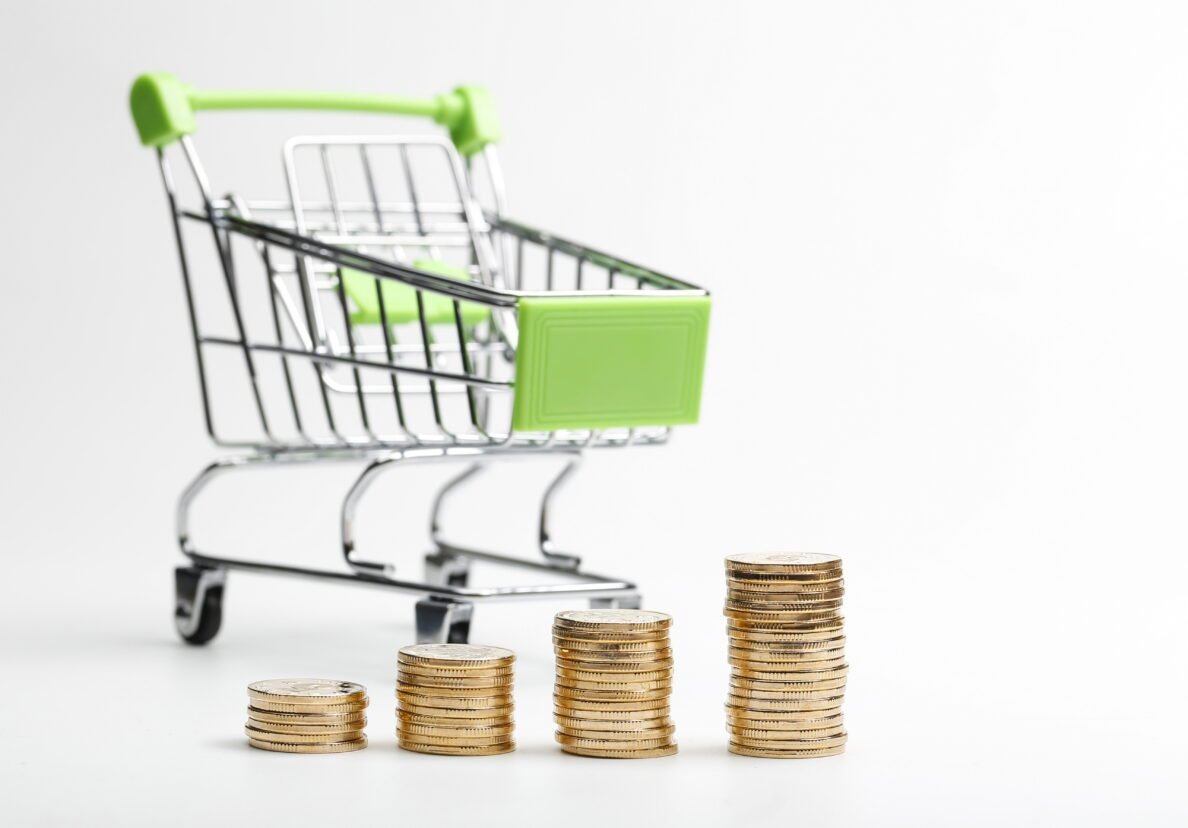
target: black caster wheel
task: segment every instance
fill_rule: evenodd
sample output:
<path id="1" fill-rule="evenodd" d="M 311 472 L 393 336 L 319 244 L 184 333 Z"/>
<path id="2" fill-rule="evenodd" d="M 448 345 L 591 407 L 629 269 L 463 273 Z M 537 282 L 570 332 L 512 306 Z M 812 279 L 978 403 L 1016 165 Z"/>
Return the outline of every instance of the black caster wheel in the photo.
<path id="1" fill-rule="evenodd" d="M 175 572 L 176 603 L 175 608 L 175 626 L 182 639 L 192 645 L 205 645 L 216 636 L 221 626 L 223 597 L 225 585 L 225 571 L 199 567 L 178 567 Z"/>
<path id="2" fill-rule="evenodd" d="M 423 599 L 416 604 L 416 630 L 418 643 L 468 643 L 473 611 L 473 603 L 449 601 L 430 597 Z"/>

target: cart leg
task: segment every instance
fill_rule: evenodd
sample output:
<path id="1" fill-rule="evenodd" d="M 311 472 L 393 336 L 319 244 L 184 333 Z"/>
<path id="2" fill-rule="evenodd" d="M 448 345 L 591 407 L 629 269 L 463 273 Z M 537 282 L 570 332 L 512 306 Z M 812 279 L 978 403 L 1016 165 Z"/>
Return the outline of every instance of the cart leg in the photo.
<path id="1" fill-rule="evenodd" d="M 540 550 L 544 558 L 552 565 L 559 569 L 575 571 L 581 567 L 581 557 L 559 551 L 553 542 L 549 526 L 549 513 L 554 497 L 580 465 L 582 455 L 578 454 L 573 456 L 550 483 L 542 496 L 539 514 L 538 537 Z"/>
<path id="2" fill-rule="evenodd" d="M 416 630 L 418 643 L 467 643 L 473 611 L 473 603 L 451 601 L 430 597 L 418 601 L 416 605 Z"/>
<path id="3" fill-rule="evenodd" d="M 467 587 L 469 582 L 470 559 L 460 556 L 439 551 L 425 555 L 425 579 L 427 583 L 459 587 Z"/>
<path id="4" fill-rule="evenodd" d="M 621 596 L 597 598 L 590 599 L 590 607 L 593 609 L 640 609 L 642 605 L 642 596 L 637 593 L 628 593 Z"/>
<path id="5" fill-rule="evenodd" d="M 220 629 L 222 616 L 222 605 L 226 574 L 225 570 L 202 567 L 178 567 L 175 571 L 175 625 L 180 635 L 188 644 L 201 645 L 213 639 Z"/>

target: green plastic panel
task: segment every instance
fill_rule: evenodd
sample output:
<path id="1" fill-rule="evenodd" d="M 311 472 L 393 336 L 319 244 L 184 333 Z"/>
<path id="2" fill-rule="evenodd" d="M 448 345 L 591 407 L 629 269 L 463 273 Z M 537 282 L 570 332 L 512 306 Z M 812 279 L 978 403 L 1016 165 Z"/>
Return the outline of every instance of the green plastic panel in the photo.
<path id="1" fill-rule="evenodd" d="M 699 413 L 710 310 L 710 297 L 652 295 L 635 297 L 569 297 L 523 298 L 518 302 L 519 346 L 517 350 L 513 428 L 518 431 L 654 426 L 696 423 Z"/>
<path id="2" fill-rule="evenodd" d="M 353 324 L 380 324 L 380 305 L 375 287 L 376 277 L 351 268 L 342 268 L 343 286 L 355 307 L 350 319 Z M 381 287 L 385 314 L 389 324 L 404 324 L 419 321 L 415 288 L 397 281 L 383 278 Z M 453 325 L 455 321 L 452 297 L 426 290 L 422 294 L 426 318 L 430 325 Z M 412 266 L 420 270 L 462 281 L 469 280 L 469 275 L 465 269 L 435 260 L 416 260 Z M 471 327 L 489 318 L 490 312 L 487 306 L 461 300 L 460 307 L 464 326 Z"/>

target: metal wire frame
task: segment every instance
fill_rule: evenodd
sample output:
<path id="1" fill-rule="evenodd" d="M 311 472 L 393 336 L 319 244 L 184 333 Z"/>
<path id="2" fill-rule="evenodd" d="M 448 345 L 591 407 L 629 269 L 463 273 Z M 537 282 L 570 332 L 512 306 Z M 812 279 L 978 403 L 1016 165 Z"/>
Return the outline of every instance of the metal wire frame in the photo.
<path id="1" fill-rule="evenodd" d="M 466 640 L 474 602 L 527 598 L 584 597 L 596 606 L 640 606 L 633 582 L 583 572 L 578 557 L 558 549 L 549 527 L 549 506 L 587 448 L 663 444 L 668 428 L 519 434 L 494 422 L 493 403 L 514 394 L 515 308 L 521 296 L 620 296 L 653 289 L 703 296 L 693 285 L 506 218 L 506 203 L 497 156 L 489 148 L 480 159 L 494 202 L 483 211 L 473 196 L 474 167 L 463 168 L 449 145 L 437 140 L 393 138 L 379 142 L 400 148 L 408 189 L 405 199 L 383 199 L 367 169 L 368 193 L 360 199 L 343 198 L 326 154 L 328 145 L 357 146 L 364 164 L 375 139 L 295 139 L 285 148 L 290 201 L 251 201 L 237 196 L 215 199 L 191 139 L 178 142 L 202 199 L 198 207 L 182 207 L 165 152 L 157 151 L 180 261 L 206 431 L 217 445 L 248 450 L 207 465 L 182 492 L 177 511 L 178 543 L 191 565 L 177 570 L 177 630 L 197 644 L 212 638 L 228 568 L 371 584 L 417 595 L 417 638 L 421 641 Z M 365 465 L 341 503 L 341 539 L 346 572 L 211 555 L 194 545 L 189 514 L 196 498 L 214 478 L 234 470 L 333 461 L 361 461 Z M 542 493 L 539 509 L 539 559 L 533 560 L 460 546 L 444 537 L 441 514 L 444 501 L 490 462 L 533 457 L 565 460 Z M 372 482 L 382 473 L 411 463 L 452 461 L 468 464 L 436 495 L 429 527 L 435 551 L 426 556 L 426 577 L 422 582 L 398 575 L 392 565 L 359 557 L 356 510 Z M 260 437 L 228 438 L 215 427 L 209 359 L 213 350 L 237 354 L 243 365 Z M 388 324 L 359 327 L 353 321 L 344 286 L 345 267 L 374 279 L 380 320 L 389 319 L 382 284 L 401 283 L 416 292 L 415 334 L 397 336 Z M 197 274 L 185 238 L 194 231 L 213 240 L 222 292 L 230 312 L 230 333 L 210 333 L 199 312 Z M 446 154 L 456 186 L 456 198 L 437 202 L 419 198 L 406 151 L 414 144 L 435 145 Z M 476 588 L 467 584 L 468 565 L 475 560 L 558 573 L 568 583 Z M 410 265 L 402 248 L 426 249 L 433 257 L 445 247 L 467 250 L 469 281 L 450 279 Z M 291 155 L 304 145 L 322 153 L 327 199 L 303 199 Z M 263 332 L 244 295 L 252 266 L 260 273 L 266 296 Z M 452 309 L 452 325 L 430 325 L 425 308 L 428 295 L 446 297 Z M 463 302 L 489 307 L 490 321 L 467 327 L 460 307 Z M 267 392 L 260 365 L 269 360 L 279 364 L 279 393 Z M 297 389 L 302 368 L 314 373 L 317 391 L 312 406 Z M 409 408 L 428 400 L 433 427 L 415 425 Z M 396 432 L 382 430 L 375 407 L 390 402 Z M 461 429 L 446 413 L 453 400 L 462 401 Z M 346 401 L 357 425 L 349 429 L 337 403 Z M 282 419 L 292 427 L 289 437 L 279 433 Z"/>
<path id="2" fill-rule="evenodd" d="M 214 200 L 191 140 L 179 142 L 203 199 L 202 211 L 180 207 L 166 155 L 158 153 L 175 231 L 197 361 L 206 429 L 216 444 L 272 452 L 318 449 L 385 449 L 418 446 L 600 446 L 665 442 L 668 429 L 512 433 L 509 422 L 493 421 L 494 399 L 504 398 L 507 413 L 514 388 L 515 306 L 520 297 L 548 295 L 595 296 L 635 295 L 642 289 L 697 295 L 705 293 L 691 284 L 480 209 L 471 194 L 468 176 L 448 141 L 422 138 L 336 138 L 296 138 L 287 143 L 285 153 L 290 202 L 253 202 L 236 197 Z M 215 428 L 205 351 L 214 348 L 238 351 L 243 361 L 260 437 L 229 440 Z M 205 225 L 214 243 L 233 328 L 229 334 L 208 333 L 199 317 L 184 225 Z M 347 269 L 373 278 L 380 319 L 388 319 L 383 282 L 398 282 L 416 291 L 415 334 L 398 341 L 390 326 L 355 324 L 342 273 Z M 456 200 L 430 203 L 419 199 L 407 150 L 413 146 L 434 148 L 444 154 L 455 180 Z M 268 331 L 249 334 L 243 299 L 244 241 L 265 279 L 270 305 Z M 399 149 L 409 197 L 403 201 L 381 200 L 369 166 L 369 154 L 379 147 Z M 415 247 L 435 253 L 445 245 L 466 250 L 473 281 L 451 279 L 408 265 L 406 249 Z M 368 199 L 352 201 L 341 198 L 327 150 L 331 147 L 356 148 L 367 175 Z M 303 200 L 295 158 L 302 148 L 321 152 L 327 200 Z M 432 325 L 426 314 L 427 295 L 446 297 L 452 309 L 452 325 Z M 310 367 L 317 379 L 317 400 L 312 406 L 297 392 L 295 375 L 302 364 Z M 281 393 L 264 393 L 260 361 L 280 361 Z M 491 321 L 470 327 L 463 320 L 462 302 L 489 307 Z M 410 400 L 428 399 L 431 420 L 418 425 L 409 415 Z M 375 411 L 384 396 L 394 417 L 391 428 L 380 428 Z M 350 428 L 338 404 L 343 398 L 351 400 Z M 486 167 L 494 180 L 499 176 L 493 154 Z M 447 410 L 451 399 L 462 400 L 461 413 Z M 286 437 L 275 427 L 283 419 L 290 428 Z M 564 260 L 569 260 L 567 281 L 560 277 Z M 495 187 L 497 204 L 504 201 L 501 185 Z M 530 274 L 533 253 L 540 265 Z M 365 382 L 364 376 L 384 378 L 379 382 Z"/>

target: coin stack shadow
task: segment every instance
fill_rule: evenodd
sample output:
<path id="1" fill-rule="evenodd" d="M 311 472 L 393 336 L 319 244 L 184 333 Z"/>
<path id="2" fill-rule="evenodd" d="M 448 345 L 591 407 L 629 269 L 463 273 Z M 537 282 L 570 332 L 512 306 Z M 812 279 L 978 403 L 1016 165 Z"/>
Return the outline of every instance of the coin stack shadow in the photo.
<path id="1" fill-rule="evenodd" d="M 365 687 L 351 682 L 301 678 L 259 681 L 248 685 L 249 707 L 245 731 L 252 747 L 276 752 L 317 754 L 349 752 L 365 748 L 368 742 L 364 733 L 368 700 Z"/>
<path id="2" fill-rule="evenodd" d="M 770 758 L 810 758 L 843 753 L 847 737 L 841 714 L 848 670 L 845 660 L 842 608 L 843 583 L 840 557 L 809 553 L 738 554 L 725 559 L 728 591 L 725 611 L 729 639 L 730 687 L 726 710 L 731 753 Z"/>
<path id="3" fill-rule="evenodd" d="M 607 758 L 649 758 L 676 754 L 675 727 L 670 716 L 673 661 L 669 637 L 671 617 L 662 613 L 637 610 L 607 609 L 560 612 L 554 617 L 553 638 L 556 656 L 556 677 L 554 703 L 556 738 L 565 752 L 577 755 Z"/>
<path id="4" fill-rule="evenodd" d="M 461 644 L 423 644 L 403 647 L 398 654 L 397 704 L 397 737 L 399 746 L 405 750 L 442 755 L 495 755 L 515 751 L 513 711 L 514 652 L 503 648 Z"/>

